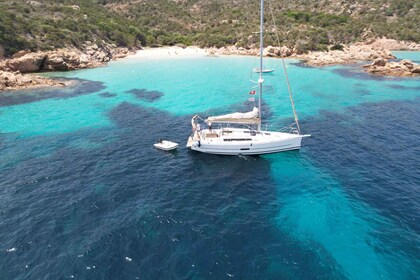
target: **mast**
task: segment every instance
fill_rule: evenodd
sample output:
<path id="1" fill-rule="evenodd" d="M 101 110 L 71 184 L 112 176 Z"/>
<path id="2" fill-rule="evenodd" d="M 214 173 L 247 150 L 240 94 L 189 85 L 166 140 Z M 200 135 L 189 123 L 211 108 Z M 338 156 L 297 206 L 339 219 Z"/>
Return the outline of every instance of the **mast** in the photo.
<path id="1" fill-rule="evenodd" d="M 261 121 L 262 123 L 261 114 L 262 92 L 263 76 L 262 78 L 263 64 L 263 30 L 264 26 L 263 22 L 264 16 L 264 0 L 261 0 L 260 22 L 260 76 L 258 81 L 259 85 L 259 102 L 258 100 L 259 118 L 258 126 L 257 130 L 260 131 L 261 129 Z"/>

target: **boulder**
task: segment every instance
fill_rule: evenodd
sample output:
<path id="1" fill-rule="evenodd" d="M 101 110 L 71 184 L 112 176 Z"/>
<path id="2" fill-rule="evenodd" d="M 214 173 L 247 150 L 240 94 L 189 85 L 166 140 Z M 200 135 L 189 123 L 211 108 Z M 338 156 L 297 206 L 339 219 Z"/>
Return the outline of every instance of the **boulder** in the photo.
<path id="1" fill-rule="evenodd" d="M 410 70 L 414 68 L 414 66 L 413 62 L 412 62 L 408 60 L 401 60 L 400 63 L 405 66 L 409 69 L 410 69 Z"/>
<path id="2" fill-rule="evenodd" d="M 393 76 L 412 76 L 420 74 L 420 66 L 412 62 L 407 60 L 403 60 L 398 62 L 391 62 L 383 64 L 382 62 L 378 63 L 374 63 L 378 61 L 376 59 L 373 63 L 363 66 L 368 72 L 382 75 Z"/>
<path id="3" fill-rule="evenodd" d="M 374 60 L 371 65 L 374 66 L 384 66 L 386 65 L 386 61 L 382 58 L 378 58 Z"/>
<path id="4" fill-rule="evenodd" d="M 19 71 L 23 73 L 37 72 L 41 70 L 41 66 L 43 62 L 46 57 L 46 54 L 42 52 L 37 52 L 39 53 L 29 53 L 21 57 L 8 60 L 6 63 L 6 67 L 10 69 L 12 71 Z"/>
<path id="5" fill-rule="evenodd" d="M 411 73 L 416 74 L 420 74 L 420 66 L 418 65 L 414 67 L 413 68 L 411 71 Z"/>
<path id="6" fill-rule="evenodd" d="M 269 45 L 266 49 L 267 53 L 270 54 L 275 54 L 276 49 L 274 47 L 270 46 Z"/>
<path id="7" fill-rule="evenodd" d="M 393 39 L 389 39 L 385 37 L 381 38 L 378 38 L 373 42 L 369 45 L 373 48 L 378 49 L 397 50 L 405 49 L 406 47 L 406 45 L 402 42 Z"/>
<path id="8" fill-rule="evenodd" d="M 24 56 L 30 52 L 25 50 L 21 50 L 17 52 L 12 55 L 12 58 L 19 58 Z"/>
<path id="9" fill-rule="evenodd" d="M 79 56 L 79 62 L 85 64 L 89 63 L 90 61 L 89 56 L 85 54 L 83 54 Z"/>
<path id="10" fill-rule="evenodd" d="M 290 49 L 286 46 L 282 46 L 279 51 L 279 55 L 283 57 L 287 57 L 292 55 L 292 50 Z"/>
<path id="11" fill-rule="evenodd" d="M 301 55 L 304 54 L 304 50 L 303 52 L 302 48 L 298 47 L 295 46 L 293 49 L 293 53 L 297 55 Z"/>
<path id="12" fill-rule="evenodd" d="M 55 71 L 65 71 L 69 70 L 69 68 L 63 57 L 58 54 L 52 54 L 48 55 L 43 64 L 42 70 Z"/>

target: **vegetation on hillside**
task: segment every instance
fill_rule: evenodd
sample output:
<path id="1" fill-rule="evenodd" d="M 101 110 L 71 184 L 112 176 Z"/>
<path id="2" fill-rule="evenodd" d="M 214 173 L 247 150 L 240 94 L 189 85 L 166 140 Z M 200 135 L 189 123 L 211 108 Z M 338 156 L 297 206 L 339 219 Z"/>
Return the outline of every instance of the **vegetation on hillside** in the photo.
<path id="1" fill-rule="evenodd" d="M 101 44 L 103 40 L 108 43 L 113 43 L 119 46 L 133 46 L 139 43 L 146 43 L 145 35 L 146 31 L 136 22 L 125 18 L 113 12 L 111 12 L 105 7 L 92 0 L 79 0 L 75 1 L 63 0 L 49 0 L 37 1 L 15 0 L 14 1 L 0 2 L 0 45 L 3 45 L 7 54 L 11 54 L 19 50 L 26 49 L 35 50 L 39 49 L 44 50 L 70 46 L 81 47 L 85 41 L 89 41 Z"/>
<path id="2" fill-rule="evenodd" d="M 232 45 L 251 47 L 257 43 L 259 35 L 252 33 L 258 30 L 259 12 L 259 0 L 74 0 L 47 0 L 39 1 L 15 0 L 0 2 L 0 42 L 9 54 L 21 49 L 48 49 L 66 46 L 80 47 L 86 40 L 99 44 L 103 41 L 121 46 L 134 47 L 140 45 L 153 45 L 196 44 L 204 47 Z M 346 43 L 363 40 L 370 37 L 385 36 L 389 38 L 420 42 L 420 33 L 417 25 L 420 21 L 419 0 L 322 0 L 318 1 L 297 0 L 293 1 L 279 0 L 266 0 L 266 44 L 276 44 L 276 31 L 280 36 L 280 44 L 305 50 L 323 50 L 329 45 Z M 274 29 L 273 18 L 278 28 Z"/>

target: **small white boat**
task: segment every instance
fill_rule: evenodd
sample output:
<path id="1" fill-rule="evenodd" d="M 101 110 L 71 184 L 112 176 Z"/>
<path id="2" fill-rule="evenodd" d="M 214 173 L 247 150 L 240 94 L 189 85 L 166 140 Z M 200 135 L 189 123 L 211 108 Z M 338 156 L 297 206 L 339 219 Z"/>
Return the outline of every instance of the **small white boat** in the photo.
<path id="1" fill-rule="evenodd" d="M 178 147 L 178 143 L 173 142 L 165 140 L 160 140 L 159 142 L 154 144 L 154 146 L 155 148 L 167 151 L 176 149 Z"/>
<path id="2" fill-rule="evenodd" d="M 254 67 L 253 72 L 258 73 L 262 72 L 263 73 L 270 73 L 274 71 L 276 69 L 267 69 L 263 68 L 261 72 L 260 68 L 255 68 Z"/>

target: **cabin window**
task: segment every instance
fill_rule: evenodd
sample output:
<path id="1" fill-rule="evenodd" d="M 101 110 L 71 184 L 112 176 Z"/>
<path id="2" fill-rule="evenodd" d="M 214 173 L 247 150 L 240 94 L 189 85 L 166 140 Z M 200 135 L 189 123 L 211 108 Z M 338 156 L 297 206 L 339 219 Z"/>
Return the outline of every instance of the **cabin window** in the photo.
<path id="1" fill-rule="evenodd" d="M 241 138 L 227 138 L 229 139 L 225 139 L 223 140 L 229 142 L 232 141 L 250 141 L 253 139 Z"/>

